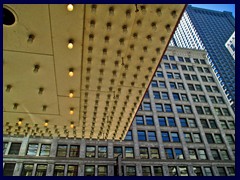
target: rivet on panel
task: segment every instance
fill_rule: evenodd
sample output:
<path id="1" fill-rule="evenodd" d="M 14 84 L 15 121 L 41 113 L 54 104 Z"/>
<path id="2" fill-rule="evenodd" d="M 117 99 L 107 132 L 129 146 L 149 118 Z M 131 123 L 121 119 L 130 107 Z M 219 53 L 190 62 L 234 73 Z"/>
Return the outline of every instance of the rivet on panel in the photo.
<path id="1" fill-rule="evenodd" d="M 158 54 L 160 54 L 160 48 L 156 48 L 157 55 Z"/>
<path id="2" fill-rule="evenodd" d="M 127 55 L 127 59 L 130 60 L 131 60 L 131 55 Z"/>
<path id="3" fill-rule="evenodd" d="M 32 43 L 35 38 L 36 37 L 32 34 L 31 33 L 28 37 L 28 38 L 27 42 L 30 43 Z"/>
<path id="4" fill-rule="evenodd" d="M 142 56 L 139 58 L 142 63 L 144 61 L 144 57 Z"/>
<path id="5" fill-rule="evenodd" d="M 109 91 L 112 91 L 114 89 L 111 87 L 109 87 Z"/>
<path id="6" fill-rule="evenodd" d="M 112 85 L 113 85 L 115 81 L 116 80 L 112 79 L 110 80 Z"/>
<path id="7" fill-rule="evenodd" d="M 127 18 L 131 18 L 131 10 L 129 8 L 126 12 L 126 16 Z"/>
<path id="8" fill-rule="evenodd" d="M 47 105 L 43 105 L 42 107 L 42 111 L 44 111 L 45 112 L 47 108 Z"/>
<path id="9" fill-rule="evenodd" d="M 138 20 L 137 23 L 138 26 L 141 26 L 142 25 L 142 21 L 140 20 Z"/>
<path id="10" fill-rule="evenodd" d="M 100 84 L 102 82 L 102 78 L 100 78 L 98 80 Z"/>
<path id="11" fill-rule="evenodd" d="M 87 67 L 86 71 L 87 69 L 87 73 L 90 73 L 91 69 L 90 67 Z"/>
<path id="12" fill-rule="evenodd" d="M 109 41 L 109 36 L 105 36 L 104 40 L 105 38 L 105 43 L 108 43 Z"/>
<path id="13" fill-rule="evenodd" d="M 155 63 L 156 62 L 156 58 L 152 58 L 152 62 Z"/>
<path id="14" fill-rule="evenodd" d="M 135 74 L 133 75 L 134 79 L 137 79 L 137 74 Z"/>
<path id="15" fill-rule="evenodd" d="M 118 92 L 120 93 L 121 92 L 121 88 L 118 88 Z"/>
<path id="16" fill-rule="evenodd" d="M 132 43 L 130 46 L 131 51 L 132 50 L 134 50 L 134 45 Z"/>
<path id="17" fill-rule="evenodd" d="M 47 127 L 48 126 L 48 122 L 50 121 L 46 120 L 45 119 L 44 126 Z"/>
<path id="18" fill-rule="evenodd" d="M 107 49 L 105 48 L 102 50 L 104 55 L 108 54 L 107 53 Z"/>
<path id="19" fill-rule="evenodd" d="M 114 15 L 114 7 L 110 7 L 109 10 L 109 15 L 112 15 L 110 16 Z"/>
<path id="20" fill-rule="evenodd" d="M 40 95 L 42 95 L 44 90 L 44 88 L 42 87 L 40 87 L 38 93 Z"/>
<path id="21" fill-rule="evenodd" d="M 102 59 L 101 62 L 102 65 L 105 65 L 105 59 Z"/>
<path id="22" fill-rule="evenodd" d="M 10 91 L 12 87 L 11 85 L 7 85 L 6 90 L 6 92 L 10 92 Z"/>
<path id="23" fill-rule="evenodd" d="M 166 27 L 167 32 L 170 32 L 171 31 L 171 27 L 168 23 L 165 27 Z"/>
<path id="24" fill-rule="evenodd" d="M 87 83 L 88 81 L 89 83 L 90 78 L 88 75 L 86 78 Z M 89 70 L 89 72 L 90 72 L 90 71 Z"/>
<path id="25" fill-rule="evenodd" d="M 139 66 L 138 66 L 136 68 L 139 72 L 141 67 Z"/>
<path id="26" fill-rule="evenodd" d="M 100 75 L 103 75 L 104 69 L 100 69 L 99 72 L 100 70 Z"/>
<path id="27" fill-rule="evenodd" d="M 97 86 L 97 89 L 100 90 L 101 90 L 101 86 Z"/>
<path id="28" fill-rule="evenodd" d="M 142 12 L 145 13 L 146 13 L 146 7 L 144 6 L 140 6 Z"/>
<path id="29" fill-rule="evenodd" d="M 146 74 L 145 79 L 148 80 L 149 76 L 147 75 Z"/>
<path id="30" fill-rule="evenodd" d="M 90 63 L 91 65 L 92 58 L 90 57 L 87 59 L 89 65 Z"/>
<path id="31" fill-rule="evenodd" d="M 14 103 L 13 105 L 13 109 L 16 110 L 17 110 L 17 109 L 19 105 L 18 103 Z"/>
<path id="32" fill-rule="evenodd" d="M 162 43 L 165 43 L 165 37 L 161 37 L 160 40 Z"/>
<path id="33" fill-rule="evenodd" d="M 117 56 L 121 56 L 121 50 L 118 50 L 117 52 Z"/>
<path id="34" fill-rule="evenodd" d="M 123 73 L 122 76 L 124 79 L 126 77 L 126 73 Z"/>
<path id="35" fill-rule="evenodd" d="M 175 11 L 174 9 L 171 13 L 172 17 L 175 18 L 177 17 L 176 9 Z"/>
<path id="36" fill-rule="evenodd" d="M 97 8 L 97 4 L 96 6 L 95 4 L 91 6 L 92 12 L 93 13 L 95 13 Z"/>
<path id="37" fill-rule="evenodd" d="M 36 73 L 39 71 L 40 66 L 37 64 L 35 64 L 34 67 L 33 72 Z"/>
<path id="38" fill-rule="evenodd" d="M 107 30 L 111 30 L 111 28 L 112 24 L 109 22 L 105 25 L 107 26 Z"/>
<path id="39" fill-rule="evenodd" d="M 142 87 L 145 87 L 145 83 L 142 83 Z"/>
<path id="40" fill-rule="evenodd" d="M 116 78 L 117 72 L 115 69 L 113 72 L 112 70 L 113 76 L 115 76 Z"/>
<path id="41" fill-rule="evenodd" d="M 119 39 L 120 45 L 124 45 L 124 38 L 121 38 Z"/>
<path id="42" fill-rule="evenodd" d="M 88 84 L 84 86 L 86 87 L 84 88 L 89 89 L 89 85 Z"/>
<path id="43" fill-rule="evenodd" d="M 150 35 L 147 36 L 148 41 L 152 41 L 152 36 Z"/>
<path id="44" fill-rule="evenodd" d="M 143 48 L 144 52 L 147 52 L 147 46 L 144 46 Z"/>
<path id="45" fill-rule="evenodd" d="M 134 86 L 135 82 L 131 82 L 131 86 Z"/>
<path id="46" fill-rule="evenodd" d="M 152 22 L 151 27 L 152 25 L 153 30 L 157 30 L 157 27 L 155 22 Z"/>
<path id="47" fill-rule="evenodd" d="M 128 65 L 127 64 L 124 66 L 126 70 L 128 69 Z"/>
<path id="48" fill-rule="evenodd" d="M 92 20 L 90 22 L 90 27 L 93 28 L 95 27 L 95 22 L 96 21 Z"/>
<path id="49" fill-rule="evenodd" d="M 138 33 L 134 33 L 133 36 L 136 40 L 138 36 Z"/>
<path id="50" fill-rule="evenodd" d="M 19 126 L 23 125 L 22 124 L 23 119 L 21 118 L 19 118 L 18 123 L 17 122 L 18 126 Z"/>
<path id="51" fill-rule="evenodd" d="M 89 36 L 89 41 L 93 41 L 94 40 L 94 36 L 95 35 L 91 34 Z"/>
<path id="52" fill-rule="evenodd" d="M 159 8 L 157 8 L 156 11 L 156 13 L 160 16 L 162 13 L 161 9 Z"/>
<path id="53" fill-rule="evenodd" d="M 152 67 L 149 67 L 148 70 L 150 72 L 152 72 Z"/>
<path id="54" fill-rule="evenodd" d="M 91 46 L 89 47 L 88 48 L 88 53 L 92 53 L 93 48 Z"/>
<path id="55" fill-rule="evenodd" d="M 124 81 L 120 81 L 120 84 L 123 85 L 124 83 Z"/>

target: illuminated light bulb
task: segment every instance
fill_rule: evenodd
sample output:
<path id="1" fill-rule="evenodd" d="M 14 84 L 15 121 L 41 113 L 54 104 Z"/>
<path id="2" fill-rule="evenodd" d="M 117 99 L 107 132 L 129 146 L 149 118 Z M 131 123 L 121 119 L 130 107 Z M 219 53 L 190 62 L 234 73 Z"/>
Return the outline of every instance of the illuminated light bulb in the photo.
<path id="1" fill-rule="evenodd" d="M 74 108 L 70 108 L 70 113 L 69 111 L 70 115 L 72 115 L 74 114 Z"/>
<path id="2" fill-rule="evenodd" d="M 75 123 L 71 122 L 70 128 L 74 128 L 74 124 Z"/>
<path id="3" fill-rule="evenodd" d="M 71 98 L 74 96 L 73 91 L 74 90 L 70 90 L 69 95 L 70 99 Z"/>
<path id="4" fill-rule="evenodd" d="M 73 68 L 70 68 L 69 71 L 69 76 L 72 77 L 74 75 L 73 70 Z"/>
<path id="5" fill-rule="evenodd" d="M 74 43 L 73 39 L 69 39 L 68 43 L 68 47 L 67 45 L 68 49 L 72 49 L 74 45 Z"/>
<path id="6" fill-rule="evenodd" d="M 45 127 L 49 126 L 48 125 L 48 120 L 46 120 L 44 124 Z"/>
<path id="7" fill-rule="evenodd" d="M 21 126 L 22 122 L 22 121 L 21 117 L 18 122 L 18 125 Z"/>
<path id="8" fill-rule="evenodd" d="M 71 12 L 71 10 L 72 12 L 74 8 L 73 4 L 68 4 L 67 6 L 67 10 Z"/>

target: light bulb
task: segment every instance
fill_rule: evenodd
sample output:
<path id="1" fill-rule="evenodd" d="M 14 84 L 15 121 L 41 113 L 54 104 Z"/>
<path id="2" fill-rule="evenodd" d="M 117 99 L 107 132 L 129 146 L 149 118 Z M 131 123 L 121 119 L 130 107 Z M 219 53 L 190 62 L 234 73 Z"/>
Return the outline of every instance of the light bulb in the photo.
<path id="1" fill-rule="evenodd" d="M 49 126 L 48 125 L 48 121 L 46 120 L 44 124 L 45 127 Z"/>
<path id="2" fill-rule="evenodd" d="M 69 71 L 69 76 L 72 77 L 74 75 L 73 70 L 73 68 L 70 68 Z"/>
<path id="3" fill-rule="evenodd" d="M 73 42 L 69 42 L 68 45 L 68 49 L 72 49 L 73 47 Z"/>
<path id="4" fill-rule="evenodd" d="M 69 94 L 69 97 L 72 98 L 73 96 L 74 95 L 72 89 Z"/>
<path id="5" fill-rule="evenodd" d="M 74 8 L 73 4 L 68 4 L 67 6 L 67 10 L 71 12 L 71 10 L 72 12 Z"/>
<path id="6" fill-rule="evenodd" d="M 69 111 L 70 115 L 74 114 L 74 109 L 72 108 L 70 108 L 70 113 Z"/>
<path id="7" fill-rule="evenodd" d="M 72 128 L 74 128 L 74 124 L 72 122 L 70 126 Z"/>
<path id="8" fill-rule="evenodd" d="M 22 119 L 19 119 L 18 124 L 20 127 L 22 123 Z"/>

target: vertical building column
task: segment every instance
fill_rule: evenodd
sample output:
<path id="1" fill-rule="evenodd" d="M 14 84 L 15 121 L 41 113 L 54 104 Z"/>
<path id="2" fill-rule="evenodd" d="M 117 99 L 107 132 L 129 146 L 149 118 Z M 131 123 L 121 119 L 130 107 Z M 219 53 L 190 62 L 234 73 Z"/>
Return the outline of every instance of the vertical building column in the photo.
<path id="1" fill-rule="evenodd" d="M 114 165 L 108 165 L 108 176 L 114 176 Z"/>
<path id="2" fill-rule="evenodd" d="M 53 163 L 49 163 L 47 169 L 46 176 L 53 176 L 54 168 L 54 164 Z"/>
<path id="3" fill-rule="evenodd" d="M 20 146 L 19 156 L 25 156 L 27 151 L 29 139 L 29 134 L 28 136 L 23 138 L 22 141 L 21 148 Z"/>
<path id="4" fill-rule="evenodd" d="M 163 176 L 169 176 L 169 172 L 168 165 L 165 164 L 164 163 L 162 167 L 163 171 Z"/>
<path id="5" fill-rule="evenodd" d="M 84 176 L 84 164 L 80 163 L 79 162 L 78 171 L 78 176 Z"/>
<path id="6" fill-rule="evenodd" d="M 142 176 L 142 168 L 140 163 L 137 163 L 136 166 L 136 176 Z"/>
<path id="7" fill-rule="evenodd" d="M 85 139 L 81 139 L 80 152 L 80 158 L 85 158 L 86 144 L 86 143 Z"/>
<path id="8" fill-rule="evenodd" d="M 132 132 L 134 147 L 134 151 L 135 159 L 140 159 L 139 144 L 138 140 L 137 127 L 136 122 L 137 121 L 133 120 L 132 125 Z"/>
<path id="9" fill-rule="evenodd" d="M 113 142 L 112 141 L 108 141 L 108 158 L 113 158 Z"/>
<path id="10" fill-rule="evenodd" d="M 193 169 L 193 165 L 188 165 L 187 168 L 188 168 L 189 176 L 196 176 L 196 174 L 195 174 Z"/>
<path id="11" fill-rule="evenodd" d="M 57 138 L 53 138 L 52 141 L 50 153 L 50 157 L 56 157 L 58 143 L 58 139 Z"/>
<path id="12" fill-rule="evenodd" d="M 23 163 L 21 162 L 17 162 L 15 166 L 15 167 L 14 171 L 13 176 L 21 176 L 21 172 L 23 167 Z"/>

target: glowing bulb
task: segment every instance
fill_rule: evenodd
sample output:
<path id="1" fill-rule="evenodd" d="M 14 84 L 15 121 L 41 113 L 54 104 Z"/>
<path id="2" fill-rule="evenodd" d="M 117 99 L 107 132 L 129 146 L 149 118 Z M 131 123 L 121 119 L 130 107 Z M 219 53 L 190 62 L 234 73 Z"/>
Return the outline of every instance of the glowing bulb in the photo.
<path id="1" fill-rule="evenodd" d="M 73 44 L 74 43 L 70 42 L 68 44 L 68 49 L 72 49 L 73 48 Z"/>
<path id="2" fill-rule="evenodd" d="M 44 126 L 47 127 L 48 125 L 48 121 L 45 121 Z"/>
<path id="3" fill-rule="evenodd" d="M 72 98 L 73 96 L 73 91 L 71 90 L 69 94 L 69 97 Z"/>
<path id="4" fill-rule="evenodd" d="M 73 122 L 70 126 L 70 128 L 74 128 L 74 125 Z"/>
<path id="5" fill-rule="evenodd" d="M 74 75 L 73 70 L 73 68 L 70 68 L 69 71 L 69 76 L 72 77 Z"/>
<path id="6" fill-rule="evenodd" d="M 19 119 L 18 124 L 20 127 L 22 123 L 22 119 Z"/>
<path id="7" fill-rule="evenodd" d="M 74 114 L 74 110 L 75 109 L 71 108 L 69 114 L 70 112 L 70 115 Z"/>
<path id="8" fill-rule="evenodd" d="M 71 12 L 71 10 L 72 12 L 74 8 L 73 4 L 68 4 L 67 6 L 67 10 Z"/>

